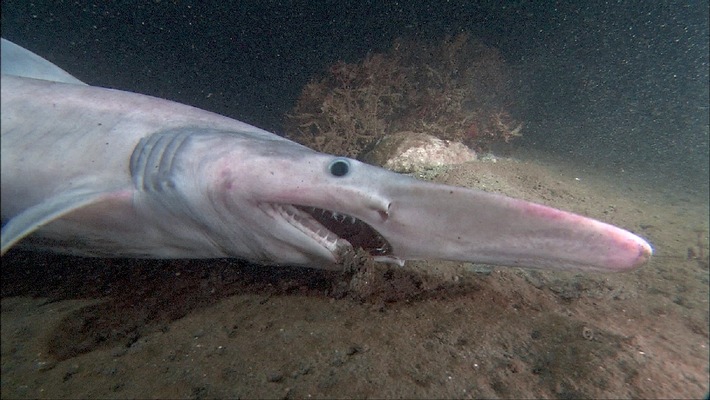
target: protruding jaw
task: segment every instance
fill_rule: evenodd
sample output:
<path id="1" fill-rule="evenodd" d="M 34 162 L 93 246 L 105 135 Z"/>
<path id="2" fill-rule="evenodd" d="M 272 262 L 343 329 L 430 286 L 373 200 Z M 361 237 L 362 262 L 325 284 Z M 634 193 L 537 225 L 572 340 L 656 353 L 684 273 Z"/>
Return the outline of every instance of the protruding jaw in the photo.
<path id="1" fill-rule="evenodd" d="M 651 247 L 642 239 L 624 230 L 584 217 L 527 202 L 479 191 L 424 182 L 360 163 L 354 160 L 329 156 L 307 151 L 296 161 L 263 157 L 256 163 L 260 171 L 259 184 L 246 189 L 261 212 L 272 220 L 254 225 L 268 227 L 264 234 L 271 237 L 274 260 L 288 260 L 303 264 L 336 264 L 342 261 L 342 253 L 361 247 L 379 261 L 400 263 L 406 259 L 442 259 L 538 268 L 612 272 L 634 269 L 646 263 L 652 252 Z"/>

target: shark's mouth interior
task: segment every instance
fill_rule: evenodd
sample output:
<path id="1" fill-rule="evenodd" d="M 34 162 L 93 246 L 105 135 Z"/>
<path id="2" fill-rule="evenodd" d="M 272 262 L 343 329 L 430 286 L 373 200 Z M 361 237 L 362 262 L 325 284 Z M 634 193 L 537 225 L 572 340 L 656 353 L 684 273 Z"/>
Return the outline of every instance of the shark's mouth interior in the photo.
<path id="1" fill-rule="evenodd" d="M 310 230 L 325 241 L 335 244 L 338 239 L 343 239 L 349 242 L 353 248 L 361 248 L 368 252 L 374 256 L 385 256 L 391 254 L 392 249 L 388 241 L 369 225 L 355 217 L 319 208 L 302 206 L 293 206 L 297 209 L 309 215 L 314 220 L 308 221 L 301 219 L 299 223 Z"/>

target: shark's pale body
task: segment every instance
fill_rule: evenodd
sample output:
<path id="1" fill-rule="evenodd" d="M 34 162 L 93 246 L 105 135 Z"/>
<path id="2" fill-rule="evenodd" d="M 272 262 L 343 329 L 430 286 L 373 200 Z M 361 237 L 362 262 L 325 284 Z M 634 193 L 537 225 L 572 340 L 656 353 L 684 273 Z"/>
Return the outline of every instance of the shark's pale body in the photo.
<path id="1" fill-rule="evenodd" d="M 626 271 L 645 264 L 653 251 L 644 240 L 620 228 L 552 208 L 481 191 L 424 182 L 350 159 L 322 154 L 242 122 L 174 102 L 128 92 L 88 86 L 42 58 L 3 39 L 2 52 L 2 253 L 17 243 L 78 255 L 116 257 L 180 258 L 236 257 L 264 263 L 336 268 L 354 247 L 362 247 L 380 261 L 399 262 L 408 259 L 445 259 L 513 266 L 598 271 Z"/>

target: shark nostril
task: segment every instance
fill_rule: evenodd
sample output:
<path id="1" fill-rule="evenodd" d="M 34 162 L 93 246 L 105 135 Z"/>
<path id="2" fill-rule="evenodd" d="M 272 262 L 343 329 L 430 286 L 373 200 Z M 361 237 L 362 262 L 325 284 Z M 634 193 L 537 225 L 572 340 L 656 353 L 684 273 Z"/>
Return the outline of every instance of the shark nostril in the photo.
<path id="1" fill-rule="evenodd" d="M 378 210 L 378 214 L 379 214 L 383 222 L 388 220 L 390 215 L 390 211 L 391 209 L 392 203 L 387 203 L 387 205 L 386 210 Z"/>
<path id="2" fill-rule="evenodd" d="M 385 221 L 389 218 L 389 213 L 386 211 L 378 211 L 379 214 L 382 220 Z"/>

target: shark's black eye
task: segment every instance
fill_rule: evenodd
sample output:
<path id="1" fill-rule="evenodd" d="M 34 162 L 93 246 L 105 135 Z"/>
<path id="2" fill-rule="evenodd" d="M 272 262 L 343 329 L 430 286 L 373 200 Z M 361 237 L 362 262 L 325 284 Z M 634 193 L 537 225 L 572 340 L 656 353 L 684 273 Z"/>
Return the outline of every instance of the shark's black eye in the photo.
<path id="1" fill-rule="evenodd" d="M 348 174 L 350 169 L 350 164 L 348 160 L 343 158 L 338 158 L 329 163 L 328 169 L 331 174 L 336 177 L 342 177 Z"/>

